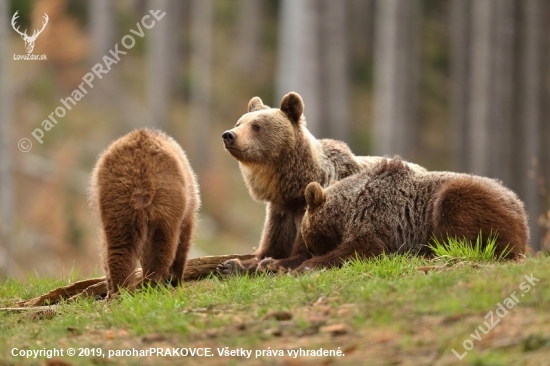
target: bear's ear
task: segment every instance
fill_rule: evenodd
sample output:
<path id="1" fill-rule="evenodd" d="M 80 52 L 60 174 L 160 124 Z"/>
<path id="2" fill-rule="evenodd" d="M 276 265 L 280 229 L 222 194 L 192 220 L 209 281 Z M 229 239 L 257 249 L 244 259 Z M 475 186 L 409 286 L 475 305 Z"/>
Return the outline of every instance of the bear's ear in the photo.
<path id="1" fill-rule="evenodd" d="M 315 209 L 319 207 L 325 203 L 326 199 L 326 195 L 323 189 L 319 183 L 315 182 L 310 182 L 307 186 L 305 190 L 305 198 L 309 208 L 311 209 Z"/>
<path id="2" fill-rule="evenodd" d="M 248 112 L 252 112 L 265 109 L 269 109 L 269 106 L 264 105 L 262 100 L 258 97 L 256 96 L 251 99 L 248 104 Z"/>
<path id="3" fill-rule="evenodd" d="M 283 97 L 280 108 L 287 116 L 293 123 L 298 123 L 302 115 L 304 110 L 304 106 L 303 101 L 300 95 L 294 92 L 290 92 Z"/>

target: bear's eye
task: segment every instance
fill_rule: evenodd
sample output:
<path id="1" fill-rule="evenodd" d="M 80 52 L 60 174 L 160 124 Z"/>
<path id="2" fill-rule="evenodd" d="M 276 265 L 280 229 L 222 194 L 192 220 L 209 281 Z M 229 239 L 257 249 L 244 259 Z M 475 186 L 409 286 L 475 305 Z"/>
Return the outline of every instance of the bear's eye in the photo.
<path id="1" fill-rule="evenodd" d="M 252 124 L 252 128 L 255 132 L 259 132 L 261 128 L 260 125 L 256 124 Z"/>

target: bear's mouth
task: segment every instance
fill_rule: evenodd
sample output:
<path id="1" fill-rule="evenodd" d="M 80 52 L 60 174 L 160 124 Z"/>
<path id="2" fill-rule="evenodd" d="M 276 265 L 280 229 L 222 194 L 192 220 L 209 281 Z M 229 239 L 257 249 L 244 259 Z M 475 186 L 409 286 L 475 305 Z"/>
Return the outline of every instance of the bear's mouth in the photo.
<path id="1" fill-rule="evenodd" d="M 251 156 L 249 156 L 249 154 L 248 149 L 241 149 L 234 147 L 226 147 L 227 152 L 234 158 L 241 163 L 246 163 L 244 162 L 250 161 Z"/>
<path id="2" fill-rule="evenodd" d="M 242 153 L 246 151 L 244 150 L 242 150 L 232 146 L 227 146 L 225 147 L 230 153 L 233 152 L 237 152 Z"/>

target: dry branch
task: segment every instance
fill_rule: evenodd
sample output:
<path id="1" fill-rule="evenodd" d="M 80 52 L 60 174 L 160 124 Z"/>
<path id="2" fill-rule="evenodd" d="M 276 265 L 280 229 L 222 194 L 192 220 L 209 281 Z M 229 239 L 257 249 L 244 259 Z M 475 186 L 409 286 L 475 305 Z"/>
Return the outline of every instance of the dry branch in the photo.
<path id="1" fill-rule="evenodd" d="M 4 308 L 0 308 L 1 311 L 23 311 L 23 308 L 32 308 L 55 304 L 65 299 L 71 301 L 81 296 L 92 296 L 98 298 L 106 297 L 107 289 L 106 277 L 100 277 L 80 281 L 53 290 L 36 298 L 17 302 L 16 307 Z M 227 260 L 237 258 L 241 260 L 251 259 L 254 255 L 224 255 L 220 256 L 207 256 L 189 259 L 185 268 L 184 281 L 191 281 L 203 278 L 210 274 L 215 272 L 217 266 Z M 135 278 L 140 281 L 142 277 L 142 272 L 140 267 L 134 273 Z"/>

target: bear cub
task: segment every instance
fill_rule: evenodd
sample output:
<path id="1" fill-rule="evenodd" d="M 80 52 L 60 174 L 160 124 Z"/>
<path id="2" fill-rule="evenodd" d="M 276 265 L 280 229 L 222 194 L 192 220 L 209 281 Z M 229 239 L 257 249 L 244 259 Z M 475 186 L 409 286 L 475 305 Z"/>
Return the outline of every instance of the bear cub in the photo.
<path id="1" fill-rule="evenodd" d="M 266 202 L 266 216 L 259 247 L 255 254 L 256 258 L 248 261 L 230 260 L 219 266 L 219 271 L 224 274 L 265 269 L 268 264 L 271 269 L 279 267 L 294 268 L 310 257 L 301 237 L 300 226 L 306 207 L 304 191 L 308 183 L 316 182 L 325 187 L 339 180 L 356 173 L 363 169 L 369 169 L 385 158 L 371 156 L 359 157 L 354 155 L 344 142 L 328 139 L 316 139 L 307 129 L 304 114 L 304 104 L 300 95 L 291 91 L 283 97 L 279 108 L 271 108 L 263 103 L 259 97 L 252 98 L 248 105 L 248 111 L 237 122 L 234 128 L 223 133 L 222 137 L 225 148 L 238 162 L 242 175 L 252 197 L 256 200 Z M 425 169 L 415 164 L 409 164 L 414 170 L 425 171 Z"/>
<path id="2" fill-rule="evenodd" d="M 383 160 L 372 170 L 367 170 L 342 180 L 325 189 L 315 182 L 310 183 L 305 190 L 307 209 L 300 229 L 307 249 L 314 257 L 302 263 L 296 270 L 300 271 L 309 268 L 340 266 L 344 260 L 359 256 L 369 258 L 385 253 L 398 253 L 431 254 L 427 245 L 433 237 L 441 241 L 451 237 L 475 241 L 481 231 L 484 245 L 490 233 L 496 234 L 496 256 L 500 255 L 508 245 L 507 259 L 516 259 L 526 252 L 529 240 L 529 231 L 524 206 L 516 194 L 502 185 L 499 181 L 474 175 L 446 172 L 414 172 L 398 156 L 390 160 Z"/>
<path id="3" fill-rule="evenodd" d="M 184 152 L 177 142 L 161 131 L 150 129 L 138 129 L 116 140 L 100 155 L 93 171 L 89 193 L 90 205 L 101 221 L 100 238 L 100 250 L 108 284 L 108 297 L 114 296 L 121 287 L 132 288 L 135 284 L 132 276 L 138 259 L 141 264 L 145 281 L 155 283 L 168 281 L 176 285 L 182 281 L 185 264 L 193 233 L 197 224 L 197 213 L 200 203 L 199 192 L 195 176 Z"/>

